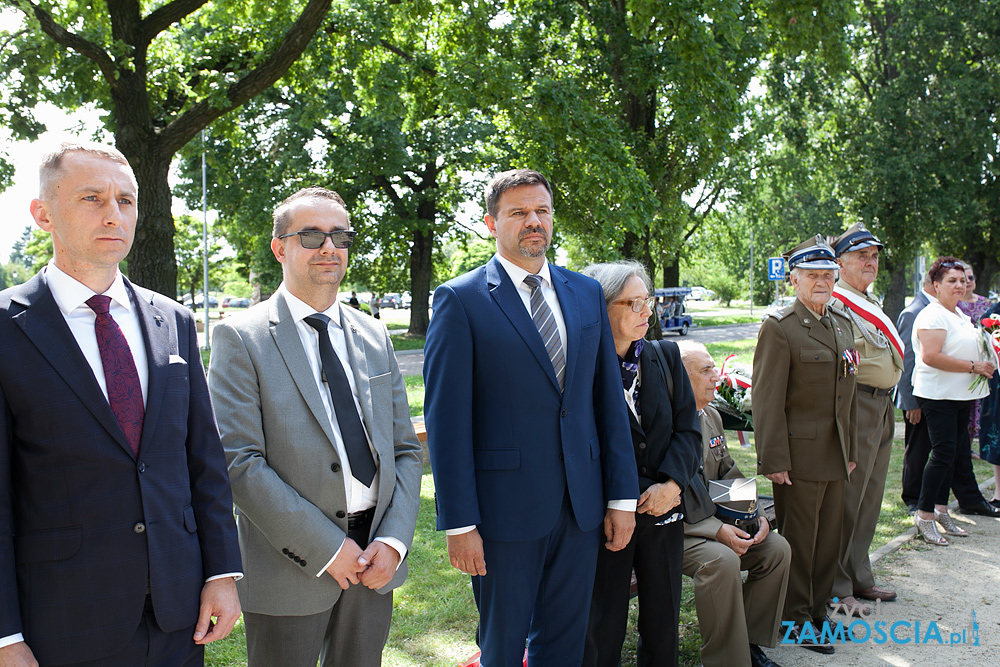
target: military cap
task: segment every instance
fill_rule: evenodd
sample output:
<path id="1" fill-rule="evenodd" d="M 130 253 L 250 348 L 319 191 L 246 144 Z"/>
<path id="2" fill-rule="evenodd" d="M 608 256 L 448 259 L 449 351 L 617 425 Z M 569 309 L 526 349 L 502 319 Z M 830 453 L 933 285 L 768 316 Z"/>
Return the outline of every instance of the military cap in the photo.
<path id="1" fill-rule="evenodd" d="M 825 241 L 822 236 L 818 235 L 803 242 L 794 248 L 781 255 L 786 258 L 790 270 L 795 268 L 812 269 L 840 269 L 835 260 L 834 250 Z"/>
<path id="2" fill-rule="evenodd" d="M 846 252 L 851 252 L 865 248 L 874 246 L 880 249 L 884 247 L 880 240 L 867 230 L 863 223 L 859 222 L 851 227 L 832 242 L 837 258 Z"/>

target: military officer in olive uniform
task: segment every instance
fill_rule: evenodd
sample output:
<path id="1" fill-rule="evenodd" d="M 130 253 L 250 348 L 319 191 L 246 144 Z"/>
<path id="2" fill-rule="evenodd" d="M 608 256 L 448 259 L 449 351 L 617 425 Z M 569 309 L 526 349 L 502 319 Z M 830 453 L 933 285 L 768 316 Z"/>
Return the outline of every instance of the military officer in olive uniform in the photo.
<path id="1" fill-rule="evenodd" d="M 786 253 L 797 298 L 794 304 L 762 322 L 754 357 L 752 405 L 759 472 L 772 480 L 778 531 L 788 540 L 792 553 L 789 582 L 784 608 L 784 620 L 795 624 L 792 634 L 803 646 L 824 653 L 833 653 L 833 646 L 819 639 L 837 568 L 843 520 L 844 486 L 857 461 L 857 406 L 855 401 L 857 361 L 850 321 L 841 309 L 830 306 L 837 266 L 832 248 L 819 235 Z"/>
<path id="2" fill-rule="evenodd" d="M 858 614 L 868 610 L 858 599 L 891 601 L 897 597 L 895 591 L 876 587 L 868 554 L 880 513 L 895 426 L 895 413 L 891 393 L 902 375 L 904 346 L 893 322 L 886 316 L 877 300 L 867 292 L 877 277 L 880 251 L 884 245 L 861 223 L 857 223 L 832 242 L 841 271 L 833 295 L 852 321 L 854 345 L 861 356 L 857 375 L 858 433 L 858 464 L 845 488 L 844 522 L 841 541 L 841 560 L 832 593 L 844 606 Z"/>

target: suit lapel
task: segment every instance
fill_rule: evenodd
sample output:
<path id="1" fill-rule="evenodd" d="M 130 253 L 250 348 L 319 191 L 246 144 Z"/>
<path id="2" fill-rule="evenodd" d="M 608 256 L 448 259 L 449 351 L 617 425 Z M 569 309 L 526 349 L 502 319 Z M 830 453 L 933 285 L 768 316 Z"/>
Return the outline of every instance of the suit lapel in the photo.
<path id="1" fill-rule="evenodd" d="M 566 356 L 566 368 L 564 380 L 564 387 L 572 386 L 580 345 L 580 338 L 582 327 L 580 308 L 576 294 L 566 277 L 562 269 L 550 264 L 549 269 L 554 289 L 558 298 L 566 329 L 566 347 L 564 351 Z M 556 378 L 553 370 L 552 377 Z M 546 351 L 546 359 L 548 355 Z"/>
<path id="2" fill-rule="evenodd" d="M 170 352 L 176 348 L 171 343 L 171 333 L 163 312 L 153 304 L 152 298 L 148 301 L 141 298 L 129 281 L 125 279 L 125 284 L 137 313 L 146 349 L 148 372 L 147 394 L 142 436 L 140 446 L 140 453 L 150 443 L 159 416 L 167 381 Z M 189 364 L 189 372 L 197 372 L 194 365 Z M 131 450 L 126 443 L 126 449 Z"/>
<path id="3" fill-rule="evenodd" d="M 655 354 L 649 347 L 656 343 L 652 341 L 645 341 L 643 350 L 640 354 L 640 367 L 642 386 L 640 400 L 640 410 L 642 414 L 642 422 L 647 425 L 652 424 L 660 407 L 660 398 L 663 392 L 661 379 L 659 374 L 666 371 L 661 369 L 655 358 Z"/>
<path id="4" fill-rule="evenodd" d="M 12 317 L 44 357 L 49 361 L 55 371 L 114 439 L 131 455 L 131 451 L 123 432 L 107 401 L 93 372 L 49 290 L 41 272 L 25 284 L 21 293 L 11 299 L 25 306 L 25 310 Z"/>
<path id="5" fill-rule="evenodd" d="M 558 383 L 553 366 L 539 334 L 512 281 L 495 256 L 486 266 L 487 281 L 492 297 L 530 350 L 557 390 Z M 566 384 L 568 387 L 569 375 L 569 359 L 567 359 L 567 371 Z M 564 316 L 566 310 L 563 306 Z M 567 319 L 567 329 L 569 324 Z"/>
<path id="6" fill-rule="evenodd" d="M 269 300 L 270 332 L 290 375 L 309 409 L 327 436 L 331 444 L 335 442 L 334 434 L 315 380 L 314 374 L 303 349 L 296 326 L 280 292 Z"/>

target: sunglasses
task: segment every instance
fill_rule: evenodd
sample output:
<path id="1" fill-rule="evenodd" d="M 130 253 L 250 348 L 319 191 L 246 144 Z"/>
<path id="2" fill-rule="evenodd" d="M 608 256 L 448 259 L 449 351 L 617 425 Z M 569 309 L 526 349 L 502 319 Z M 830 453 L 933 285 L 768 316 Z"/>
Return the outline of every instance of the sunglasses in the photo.
<path id="1" fill-rule="evenodd" d="M 655 297 L 648 297 L 646 298 L 639 297 L 629 300 L 621 300 L 612 302 L 617 305 L 629 305 L 633 313 L 641 313 L 644 307 L 652 308 L 655 301 Z"/>
<path id="2" fill-rule="evenodd" d="M 323 245 L 328 237 L 331 241 L 336 249 L 341 249 L 350 248 L 357 233 L 358 232 L 351 230 L 339 230 L 328 232 L 313 230 L 306 230 L 282 235 L 277 238 L 284 239 L 293 236 L 298 236 L 301 246 L 306 249 L 320 249 Z"/>

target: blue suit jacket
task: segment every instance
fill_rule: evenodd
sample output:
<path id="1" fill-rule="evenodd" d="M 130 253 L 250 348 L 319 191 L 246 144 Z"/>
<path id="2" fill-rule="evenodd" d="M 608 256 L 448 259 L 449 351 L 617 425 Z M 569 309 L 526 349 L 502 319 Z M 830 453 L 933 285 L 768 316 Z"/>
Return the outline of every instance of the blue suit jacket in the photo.
<path id="1" fill-rule="evenodd" d="M 141 619 L 148 582 L 157 622 L 165 632 L 192 626 L 197 617 L 201 589 L 207 577 L 241 570 L 225 460 L 211 408 L 191 313 L 167 298 L 128 283 L 141 325 L 149 364 L 149 382 L 143 431 L 138 457 L 134 456 L 102 391 L 47 286 L 41 272 L 25 284 L 0 292 L 0 406 L 0 637 L 21 632 L 41 664 L 91 660 L 115 652 L 132 636 Z"/>
<path id="2" fill-rule="evenodd" d="M 638 497 L 637 477 L 621 378 L 603 295 L 598 282 L 550 264 L 551 276 L 567 328 L 567 366 L 562 394 L 539 333 L 507 273 L 495 257 L 484 266 L 440 286 L 434 294 L 434 310 L 425 345 L 425 413 L 437 498 L 438 530 L 476 525 L 484 538 L 499 541 L 537 540 L 552 530 L 567 493 L 579 528 L 592 531 L 603 520 L 607 500 Z"/>

